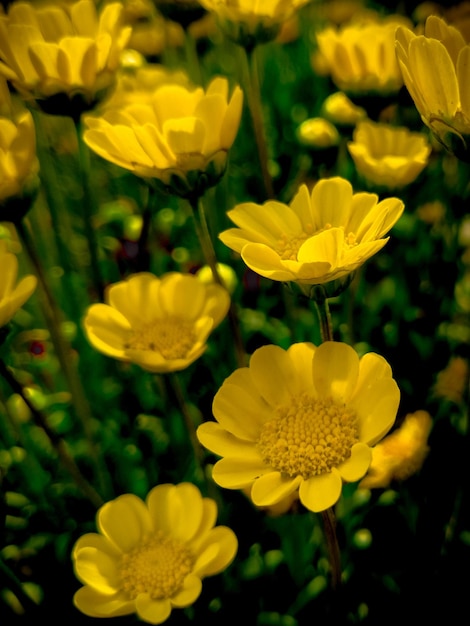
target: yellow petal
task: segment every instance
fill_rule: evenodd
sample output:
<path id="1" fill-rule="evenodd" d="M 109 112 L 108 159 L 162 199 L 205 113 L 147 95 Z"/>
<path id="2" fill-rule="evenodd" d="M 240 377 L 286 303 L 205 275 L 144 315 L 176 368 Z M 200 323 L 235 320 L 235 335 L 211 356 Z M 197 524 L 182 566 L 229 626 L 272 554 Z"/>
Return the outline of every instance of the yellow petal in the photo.
<path id="1" fill-rule="evenodd" d="M 359 437 L 360 441 L 371 446 L 375 445 L 390 429 L 395 421 L 400 399 L 400 391 L 394 379 L 384 378 L 369 386 L 354 398 L 350 404 L 357 414 L 359 419 Z"/>
<path id="2" fill-rule="evenodd" d="M 232 145 L 238 132 L 240 124 L 243 108 L 243 93 L 239 87 L 237 86 L 234 90 L 223 120 L 220 133 L 220 143 L 222 148 L 229 149 Z"/>
<path id="3" fill-rule="evenodd" d="M 347 403 L 349 400 L 357 384 L 359 369 L 359 359 L 355 350 L 350 346 L 344 343 L 328 341 L 321 344 L 316 350 L 313 359 L 313 381 L 319 397 L 326 399 L 332 398 L 334 402 Z"/>
<path id="4" fill-rule="evenodd" d="M 312 477 L 302 482 L 299 488 L 299 498 L 302 504 L 308 509 L 314 512 L 321 512 L 335 505 L 341 496 L 342 486 L 342 481 L 338 470 L 332 468 L 331 472 Z"/>
<path id="5" fill-rule="evenodd" d="M 246 433 L 243 438 L 238 437 L 225 429 L 217 423 L 213 422 L 206 422 L 198 427 L 197 432 L 197 436 L 202 445 L 212 452 L 220 456 L 242 459 L 244 458 L 256 461 L 259 460 L 259 456 L 254 445 L 254 441 L 247 440 Z M 244 432 L 243 425 L 233 429 L 239 432 Z M 251 428 L 248 424 L 247 428 Z"/>
<path id="6" fill-rule="evenodd" d="M 356 443 L 351 449 L 351 455 L 347 460 L 340 464 L 337 468 L 343 480 L 349 482 L 354 482 L 360 480 L 366 473 L 370 465 L 372 457 L 372 451 L 370 447 L 362 443 Z"/>
<path id="7" fill-rule="evenodd" d="M 91 617 L 114 617 L 128 615 L 135 612 L 135 605 L 134 601 L 129 601 L 124 594 L 119 592 L 112 596 L 99 593 L 90 587 L 86 586 L 79 589 L 75 594 L 73 598 L 74 605 L 83 613 Z"/>
<path id="8" fill-rule="evenodd" d="M 221 487 L 232 489 L 242 489 L 251 485 L 257 479 L 265 474 L 272 472 L 271 468 L 265 465 L 261 458 L 251 460 L 251 459 L 226 458 L 218 461 L 214 466 L 212 474 L 213 480 Z"/>
<path id="9" fill-rule="evenodd" d="M 122 550 L 127 551 L 132 549 L 142 541 L 152 530 L 152 526 L 150 516 L 147 508 L 142 500 L 133 494 L 124 494 L 102 506 L 99 510 L 97 516 L 97 522 L 100 532 Z"/>
<path id="10" fill-rule="evenodd" d="M 250 370 L 253 381 L 260 394 L 266 401 L 272 407 L 289 404 L 292 398 L 303 392 L 296 370 L 292 366 L 292 362 L 287 352 L 278 346 L 272 345 L 266 345 L 255 351 L 251 357 L 250 362 Z"/>
<path id="11" fill-rule="evenodd" d="M 148 593 L 143 594 L 139 594 L 135 602 L 136 611 L 138 616 L 144 621 L 151 624 L 161 624 L 167 620 L 171 613 L 171 603 L 169 599 L 163 598 L 165 599 L 156 600 L 152 599 Z"/>
<path id="12" fill-rule="evenodd" d="M 352 185 L 345 179 L 338 177 L 332 177 L 332 178 L 320 180 L 313 188 L 311 194 L 311 199 L 313 226 L 314 231 L 321 229 L 327 224 L 334 226 L 343 226 L 348 221 L 351 209 L 351 205 L 353 194 Z M 321 222 L 319 218 L 321 215 Z"/>
<path id="13" fill-rule="evenodd" d="M 110 595 L 116 593 L 120 586 L 120 578 L 118 570 L 118 560 L 111 557 L 106 553 L 99 550 L 93 547 L 84 547 L 74 553 L 75 559 L 74 566 L 75 572 L 80 581 L 91 586 L 97 591 L 103 594 Z"/>
<path id="14" fill-rule="evenodd" d="M 247 243 L 243 248 L 241 252 L 242 259 L 250 269 L 264 277 L 274 280 L 285 282 L 294 281 L 296 278 L 296 274 L 288 268 L 287 264 L 282 261 L 278 253 L 271 248 L 263 244 L 251 243 Z"/>
<path id="15" fill-rule="evenodd" d="M 291 477 L 276 471 L 273 471 L 262 476 L 255 481 L 251 490 L 251 498 L 254 504 L 258 506 L 270 506 L 276 504 L 296 491 L 303 480 L 301 476 Z"/>
<path id="16" fill-rule="evenodd" d="M 189 606 L 195 602 L 199 596 L 202 590 L 202 583 L 200 578 L 198 575 L 190 574 L 184 580 L 182 588 L 171 597 L 171 605 L 175 607 L 182 608 Z"/>
<path id="17" fill-rule="evenodd" d="M 162 130 L 165 138 L 173 153 L 177 155 L 186 155 L 203 154 L 203 149 L 206 138 L 206 128 L 201 120 L 193 117 L 186 117 L 182 118 L 167 120 L 163 125 Z"/>
<path id="18" fill-rule="evenodd" d="M 125 345 L 130 336 L 131 331 L 131 327 L 125 317 L 110 306 L 100 303 L 89 306 L 84 319 L 84 327 L 89 341 L 96 349 L 110 356 L 117 358 L 126 358 Z"/>
<path id="19" fill-rule="evenodd" d="M 238 541 L 236 535 L 231 529 L 224 526 L 216 526 L 210 533 L 199 549 L 200 553 L 194 565 L 193 572 L 202 577 L 215 575 L 226 569 L 236 556 L 238 545 Z"/>

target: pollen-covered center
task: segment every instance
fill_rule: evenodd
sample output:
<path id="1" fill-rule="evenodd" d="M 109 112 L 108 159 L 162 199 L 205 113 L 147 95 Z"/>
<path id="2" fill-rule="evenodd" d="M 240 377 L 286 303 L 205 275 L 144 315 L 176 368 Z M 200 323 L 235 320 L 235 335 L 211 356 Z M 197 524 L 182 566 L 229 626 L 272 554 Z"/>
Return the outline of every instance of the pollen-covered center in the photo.
<path id="1" fill-rule="evenodd" d="M 331 224 L 327 223 L 324 227 L 316 231 L 314 231 L 311 224 L 307 224 L 302 234 L 292 235 L 283 234 L 277 241 L 275 247 L 276 252 L 278 253 L 282 260 L 287 260 L 298 261 L 298 252 L 304 242 L 310 238 L 332 228 Z M 346 250 L 357 245 L 356 235 L 351 232 L 344 236 L 344 248 Z"/>
<path id="2" fill-rule="evenodd" d="M 358 434 L 357 417 L 355 412 L 343 405 L 337 404 L 331 400 L 317 400 L 304 393 L 299 399 L 293 399 L 289 405 L 277 407 L 275 417 L 263 425 L 257 444 L 258 449 L 264 462 L 276 470 L 291 476 L 301 475 L 304 479 L 328 472 L 350 457 L 352 446 L 358 442 Z"/>
<path id="3" fill-rule="evenodd" d="M 170 317 L 163 320 L 157 320 L 143 326 L 139 329 L 135 330 L 130 338 L 125 345 L 125 349 L 140 350 L 149 350 L 158 352 L 166 359 L 170 359 L 186 358 L 188 353 L 194 345 L 196 340 L 196 335 L 194 331 L 194 325 L 192 322 L 184 321 L 176 317 Z"/>
<path id="4" fill-rule="evenodd" d="M 119 568 L 119 573 L 122 590 L 128 594 L 129 598 L 134 599 L 141 593 L 148 593 L 152 599 L 170 598 L 182 588 L 186 576 L 191 572 L 194 562 L 192 554 L 184 543 L 163 534 L 159 532 L 147 541 L 122 556 Z"/>

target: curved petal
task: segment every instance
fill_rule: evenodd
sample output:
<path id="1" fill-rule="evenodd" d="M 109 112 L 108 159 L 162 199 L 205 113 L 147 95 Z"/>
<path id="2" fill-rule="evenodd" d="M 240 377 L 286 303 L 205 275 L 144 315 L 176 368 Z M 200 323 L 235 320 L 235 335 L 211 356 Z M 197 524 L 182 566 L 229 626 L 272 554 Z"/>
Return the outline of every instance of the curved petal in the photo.
<path id="1" fill-rule="evenodd" d="M 203 513 L 203 503 L 201 494 L 199 490 L 194 484 L 187 482 L 176 484 L 168 493 L 168 497 L 167 506 L 169 507 L 168 514 L 168 518 L 171 529 L 171 535 L 180 541 L 187 542 L 191 540 L 195 535 L 200 525 Z"/>
<path id="2" fill-rule="evenodd" d="M 316 347 L 313 343 L 307 342 L 300 342 L 290 346 L 287 351 L 297 378 L 298 380 L 299 389 L 311 395 L 315 395 L 315 389 L 313 384 L 312 371 L 312 367 L 313 359 Z"/>
<path id="3" fill-rule="evenodd" d="M 342 487 L 342 479 L 337 469 L 333 468 L 331 472 L 312 477 L 302 482 L 299 488 L 299 498 L 302 504 L 308 509 L 314 512 L 321 512 L 335 505 L 340 498 Z"/>
<path id="4" fill-rule="evenodd" d="M 255 481 L 251 490 L 251 499 L 256 506 L 270 506 L 276 504 L 296 491 L 303 480 L 301 476 L 291 477 L 276 471 L 273 471 L 259 478 Z"/>
<path id="5" fill-rule="evenodd" d="M 319 230 L 328 225 L 331 227 L 340 227 L 345 225 L 349 221 L 349 217 L 351 210 L 351 205 L 353 194 L 353 189 L 350 182 L 340 177 L 334 177 L 320 180 L 313 188 L 311 194 L 311 200 L 313 224 L 314 231 Z"/>
<path id="6" fill-rule="evenodd" d="M 250 359 L 249 367 L 252 379 L 260 394 L 272 408 L 281 405 L 289 404 L 293 398 L 305 390 L 301 388 L 301 380 L 297 377 L 297 372 L 287 351 L 275 345 L 266 345 L 256 350 L 253 354 Z"/>
<path id="7" fill-rule="evenodd" d="M 234 458 L 252 460 L 258 459 L 259 455 L 255 446 L 255 441 L 246 440 L 246 437 L 241 439 L 227 431 L 217 423 L 213 422 L 206 422 L 198 427 L 197 432 L 197 437 L 202 445 L 212 452 L 220 456 L 225 457 L 225 456 Z"/>
<path id="8" fill-rule="evenodd" d="M 171 605 L 175 607 L 182 608 L 189 606 L 197 600 L 202 590 L 202 583 L 201 579 L 198 575 L 190 574 L 184 580 L 182 588 L 170 598 Z"/>
<path id="9" fill-rule="evenodd" d="M 337 468 L 343 480 L 349 482 L 354 482 L 360 480 L 366 473 L 370 465 L 372 457 L 372 450 L 368 445 L 361 443 L 356 443 L 351 449 L 351 456 L 347 460 L 340 464 Z"/>
<path id="10" fill-rule="evenodd" d="M 238 204 L 234 209 L 228 211 L 227 215 L 239 228 L 244 230 L 251 236 L 253 241 L 261 241 L 266 240 L 271 245 L 276 245 L 279 240 L 286 236 L 297 236 L 302 234 L 302 226 L 298 216 L 289 206 L 274 200 L 270 200 L 261 205 L 250 202 Z"/>
<path id="11" fill-rule="evenodd" d="M 111 596 L 100 593 L 90 587 L 86 586 L 81 588 L 74 594 L 73 601 L 76 608 L 86 615 L 92 617 L 98 618 L 109 617 L 114 617 L 132 614 L 135 610 L 135 602 L 126 598 L 124 594 L 118 593 Z"/>
<path id="12" fill-rule="evenodd" d="M 128 321 L 123 315 L 109 305 L 98 303 L 90 306 L 87 311 L 83 322 L 85 331 L 88 339 L 93 346 L 98 350 L 109 356 L 122 359 L 126 358 L 126 354 L 124 346 L 129 338 L 132 331 Z"/>
<path id="13" fill-rule="evenodd" d="M 229 528 L 225 526 L 218 526 L 212 530 L 198 550 L 200 551 L 193 569 L 194 573 L 201 577 L 211 576 L 219 573 L 228 567 L 235 557 L 238 547 L 238 541 L 234 532 Z"/>
<path id="14" fill-rule="evenodd" d="M 347 403 L 351 396 L 357 384 L 359 369 L 359 358 L 355 350 L 347 344 L 338 342 L 327 341 L 321 344 L 316 350 L 313 359 L 313 381 L 319 397 L 323 399 L 331 399 L 334 401 Z"/>
<path id="15" fill-rule="evenodd" d="M 251 485 L 258 478 L 273 471 L 270 467 L 265 464 L 260 457 L 257 459 L 251 459 L 225 458 L 220 460 L 214 465 L 212 475 L 213 480 L 221 487 L 232 489 L 242 489 Z"/>
<path id="16" fill-rule="evenodd" d="M 146 502 L 153 525 L 154 529 L 162 532 L 165 534 L 171 534 L 171 524 L 169 514 L 169 498 L 174 486 L 174 485 L 166 483 L 155 486 L 147 495 Z"/>
<path id="17" fill-rule="evenodd" d="M 386 378 L 378 381 L 375 385 L 371 385 L 365 392 L 354 398 L 350 405 L 356 412 L 359 419 L 359 437 L 360 441 L 371 446 L 375 445 L 390 429 L 393 425 L 395 421 L 400 400 L 400 391 L 395 380 Z"/>
<path id="18" fill-rule="evenodd" d="M 365 392 L 370 386 L 383 379 L 388 379 L 392 378 L 392 370 L 385 358 L 375 353 L 367 353 L 360 358 L 359 365 L 359 373 L 355 390 L 351 400 Z"/>
<path id="19" fill-rule="evenodd" d="M 135 547 L 146 536 L 152 531 L 152 525 L 148 509 L 143 501 L 133 494 L 125 494 L 107 503 L 100 508 L 97 515 L 97 524 L 100 532 L 123 551 L 128 551 Z"/>
<path id="20" fill-rule="evenodd" d="M 116 593 L 120 587 L 120 579 L 118 571 L 118 564 L 116 559 L 94 547 L 83 547 L 75 552 L 74 570 L 76 575 L 81 582 L 90 586 L 100 593 L 108 595 Z"/>
<path id="21" fill-rule="evenodd" d="M 166 621 L 170 615 L 172 609 L 170 600 L 165 598 L 157 600 L 152 599 L 148 593 L 143 594 L 139 594 L 135 602 L 135 606 L 137 614 L 142 620 L 148 623 L 156 625 L 156 624 L 160 624 Z"/>
<path id="22" fill-rule="evenodd" d="M 284 282 L 296 281 L 296 274 L 292 271 L 286 265 L 281 259 L 278 253 L 271 248 L 263 244 L 253 243 L 248 243 L 242 248 L 241 253 L 242 259 L 250 269 L 264 277 L 273 280 Z"/>

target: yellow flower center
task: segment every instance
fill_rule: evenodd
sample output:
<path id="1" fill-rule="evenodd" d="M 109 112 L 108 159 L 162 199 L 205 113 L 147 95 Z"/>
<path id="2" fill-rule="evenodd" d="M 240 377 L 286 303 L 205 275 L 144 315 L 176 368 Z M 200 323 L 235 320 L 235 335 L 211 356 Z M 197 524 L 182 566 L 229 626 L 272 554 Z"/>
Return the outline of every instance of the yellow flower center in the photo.
<path id="1" fill-rule="evenodd" d="M 166 359 L 172 359 L 185 358 L 190 350 L 194 345 L 196 338 L 194 330 L 194 326 L 192 322 L 184 321 L 176 317 L 170 317 L 163 320 L 157 320 L 146 325 L 135 331 L 129 340 L 125 345 L 125 349 L 140 350 L 149 350 L 158 352 Z"/>
<path id="2" fill-rule="evenodd" d="M 194 562 L 193 557 L 185 544 L 165 535 L 160 530 L 155 536 L 122 556 L 119 569 L 122 589 L 132 600 L 142 593 L 148 593 L 152 599 L 170 598 L 182 588 L 185 577 L 191 572 Z"/>
<path id="3" fill-rule="evenodd" d="M 337 404 L 330 400 L 317 400 L 304 393 L 299 399 L 293 399 L 289 405 L 277 407 L 275 417 L 263 425 L 257 444 L 264 462 L 276 470 L 291 476 L 301 475 L 304 479 L 331 471 L 331 468 L 336 467 L 350 457 L 351 447 L 358 442 L 358 431 L 356 414 L 345 406 Z"/>
<path id="4" fill-rule="evenodd" d="M 282 260 L 287 260 L 298 261 L 298 252 L 303 243 L 308 239 L 326 230 L 332 228 L 331 224 L 327 223 L 323 228 L 313 232 L 313 228 L 310 224 L 306 227 L 304 232 L 299 235 L 291 236 L 284 234 L 280 237 L 276 243 L 275 250 L 278 253 Z M 357 245 L 356 235 L 351 232 L 345 236 L 344 243 L 344 247 L 346 250 Z"/>

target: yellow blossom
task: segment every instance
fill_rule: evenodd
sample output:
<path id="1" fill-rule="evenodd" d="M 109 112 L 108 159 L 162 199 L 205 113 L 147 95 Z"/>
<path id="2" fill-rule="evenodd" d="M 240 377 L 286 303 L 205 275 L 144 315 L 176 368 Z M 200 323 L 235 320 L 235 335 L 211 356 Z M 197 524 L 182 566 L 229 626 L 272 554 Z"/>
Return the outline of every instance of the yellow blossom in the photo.
<path id="1" fill-rule="evenodd" d="M 103 158 L 140 176 L 160 181 L 168 191 L 184 197 L 201 193 L 205 188 L 216 184 L 225 171 L 228 151 L 236 137 L 242 112 L 243 96 L 241 89 L 236 86 L 230 99 L 227 78 L 215 77 L 205 91 L 200 87 L 192 88 L 176 84 L 169 84 L 157 87 L 152 93 L 118 108 L 105 109 L 100 116 L 85 115 L 84 123 L 87 128 L 84 134 L 84 140 L 90 148 Z"/>
<path id="2" fill-rule="evenodd" d="M 354 271 L 385 245 L 389 238 L 382 238 L 399 219 L 404 209 L 403 202 L 397 198 L 386 198 L 379 202 L 377 195 L 364 192 L 354 193 L 350 182 L 340 177 L 321 179 L 310 192 L 306 185 L 302 185 L 289 205 L 272 200 L 260 205 L 250 202 L 239 204 L 227 214 L 238 228 L 231 228 L 221 233 L 220 238 L 228 247 L 240 254 L 247 266 L 260 275 L 271 279 L 285 282 L 294 281 L 302 285 L 323 284 L 343 277 Z"/>
<path id="3" fill-rule="evenodd" d="M 326 342 L 317 347 L 309 343 L 296 343 L 286 350 L 274 345 L 263 346 L 253 353 L 248 367 L 238 369 L 227 378 L 214 397 L 213 410 L 215 420 L 204 423 L 197 429 L 197 436 L 204 446 L 222 458 L 214 464 L 213 478 L 220 486 L 231 489 L 251 489 L 250 496 L 255 506 L 273 506 L 297 492 L 301 503 L 311 511 L 318 512 L 333 506 L 341 495 L 343 481 L 354 482 L 362 478 L 368 470 L 371 458 L 371 448 L 388 432 L 395 420 L 400 394 L 389 365 L 380 355 L 369 353 L 360 358 L 351 346 L 338 342 Z"/>
<path id="4" fill-rule="evenodd" d="M 24 276 L 17 284 L 18 262 L 16 255 L 7 251 L 6 241 L 0 240 L 0 328 L 8 324 L 14 315 L 23 305 L 29 298 L 35 290 L 37 283 L 37 278 L 33 275 Z"/>
<path id="5" fill-rule="evenodd" d="M 470 370 L 468 360 L 459 356 L 455 356 L 450 359 L 446 368 L 439 372 L 434 387 L 434 395 L 458 404 L 463 402 L 470 380 Z"/>
<path id="6" fill-rule="evenodd" d="M 95 618 L 116 617 L 135 613 L 143 622 L 160 625 L 169 618 L 173 608 L 186 608 L 196 601 L 202 591 L 202 579 L 222 572 L 233 560 L 237 551 L 238 541 L 232 530 L 224 526 L 216 526 L 217 506 L 214 500 L 202 496 L 197 487 L 189 483 L 181 483 L 177 485 L 165 484 L 159 485 L 151 490 L 144 501 L 132 494 L 124 494 L 102 506 L 97 513 L 98 533 L 84 534 L 75 544 L 72 555 L 76 577 L 85 585 L 75 593 L 74 604 L 82 613 Z"/>
<path id="7" fill-rule="evenodd" d="M 142 272 L 132 276 L 107 288 L 105 295 L 105 303 L 92 304 L 87 310 L 84 320 L 84 326 L 89 340 L 96 349 L 108 356 L 127 362 L 132 362 L 151 372 L 162 373 L 181 370 L 187 367 L 204 353 L 208 336 L 227 314 L 231 302 L 226 289 L 216 284 L 205 284 L 193 275 L 170 272 L 159 278 L 150 273 Z"/>
<path id="8" fill-rule="evenodd" d="M 352 157 L 358 172 L 368 183 L 392 190 L 403 187 L 413 182 L 426 166 L 431 152 L 431 147 L 425 136 L 421 133 L 409 131 L 406 127 L 395 127 L 387 124 L 364 120 L 357 125 L 353 135 L 353 141 L 348 143 L 348 149 Z"/>
<path id="9" fill-rule="evenodd" d="M 432 425 L 432 419 L 428 412 L 420 410 L 406 416 L 401 426 L 376 445 L 372 452 L 372 461 L 368 473 L 360 483 L 359 488 L 381 488 L 388 487 L 393 480 L 400 481 L 405 480 L 420 470 L 429 451 L 427 441 Z"/>
<path id="10" fill-rule="evenodd" d="M 7 14 L 0 17 L 0 72 L 27 98 L 34 98 L 46 112 L 77 116 L 79 112 L 91 107 L 114 82 L 114 75 L 119 65 L 119 55 L 129 39 L 131 29 L 121 24 L 122 3 L 118 2 L 107 3 L 99 13 L 93 0 L 79 0 L 71 4 L 52 3 L 36 6 L 27 2 L 12 2 Z"/>
<path id="11" fill-rule="evenodd" d="M 321 149 L 333 147 L 338 145 L 340 140 L 339 133 L 333 124 L 324 118 L 316 117 L 305 120 L 299 127 L 297 131 L 298 140 L 303 144 L 314 149 Z"/>
<path id="12" fill-rule="evenodd" d="M 365 109 L 356 105 L 348 98 L 344 92 L 335 92 L 326 98 L 322 105 L 322 111 L 324 116 L 329 119 L 332 123 L 343 126 L 353 126 L 363 119 L 367 116 Z"/>
<path id="13" fill-rule="evenodd" d="M 429 127 L 438 141 L 459 158 L 470 160 L 469 142 L 470 138 L 470 99 L 468 90 L 470 54 L 470 46 L 461 31 L 436 16 L 429 16 L 425 23 L 424 34 L 418 35 L 408 28 L 398 28 L 396 34 L 397 57 L 403 76 L 404 82 L 424 123 Z"/>

